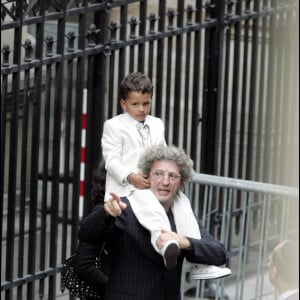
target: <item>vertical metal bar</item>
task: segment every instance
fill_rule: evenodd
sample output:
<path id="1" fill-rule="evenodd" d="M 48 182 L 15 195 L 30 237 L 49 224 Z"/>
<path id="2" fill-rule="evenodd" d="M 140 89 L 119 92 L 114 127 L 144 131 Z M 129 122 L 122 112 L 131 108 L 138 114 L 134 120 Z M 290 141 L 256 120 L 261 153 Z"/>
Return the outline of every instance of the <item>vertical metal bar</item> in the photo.
<path id="1" fill-rule="evenodd" d="M 129 73 L 130 73 L 134 72 L 136 63 L 135 61 L 136 51 L 138 48 L 139 47 L 134 44 L 136 43 L 132 43 L 130 46 L 129 59 Z M 143 23 L 135 16 L 132 16 L 129 23 L 130 25 L 130 33 L 129 37 L 131 40 L 135 40 L 137 38 L 136 31 L 136 25 L 137 27 L 139 23 Z"/>
<path id="2" fill-rule="evenodd" d="M 242 262 L 242 282 L 245 282 L 245 280 L 246 264 L 249 257 L 250 247 L 249 235 L 251 227 L 251 209 L 252 197 L 253 195 L 249 192 L 243 192 L 243 200 L 242 198 L 243 204 L 243 209 L 245 209 L 245 219 L 243 219 L 243 221 L 241 231 L 242 233 L 240 238 L 244 245 L 244 254 Z M 242 290 L 241 295 L 243 295 L 244 284 L 242 284 Z"/>
<path id="3" fill-rule="evenodd" d="M 121 29 L 120 27 L 120 40 L 126 41 L 127 39 L 127 20 L 128 10 L 128 6 L 129 5 L 125 4 L 120 7 L 121 11 L 120 16 Z M 128 61 L 126 65 L 126 47 L 122 47 L 119 51 L 119 67 L 118 80 L 118 84 L 119 86 L 121 82 L 125 75 L 126 66 L 128 63 Z M 121 108 L 119 104 L 118 108 L 117 113 L 121 113 Z M 118 91 L 118 99 L 120 99 L 120 95 Z"/>
<path id="4" fill-rule="evenodd" d="M 183 35 L 176 35 L 176 57 L 175 74 L 175 78 L 174 101 L 174 107 L 173 136 L 173 144 L 179 146 L 180 137 L 181 129 L 180 125 L 181 119 L 180 105 L 181 101 L 181 94 L 182 72 L 182 53 Z M 177 3 L 178 14 L 177 19 L 177 27 L 181 29 L 184 27 L 183 21 L 184 21 L 184 0 L 178 0 Z"/>
<path id="5" fill-rule="evenodd" d="M 211 214 L 214 203 L 212 202 L 214 202 L 213 195 L 214 187 L 212 186 L 211 185 L 209 189 L 208 202 L 208 207 L 206 223 L 206 227 L 209 232 L 211 231 Z"/>
<path id="6" fill-rule="evenodd" d="M 114 104 L 116 102 L 117 105 L 119 105 L 119 101 L 116 101 L 115 102 L 114 97 L 117 97 L 114 92 L 115 90 L 115 80 L 114 73 L 116 68 L 115 67 L 115 52 L 113 52 L 110 58 L 109 69 L 109 83 L 110 83 L 108 87 L 108 100 L 106 104 L 107 106 L 108 104 L 108 112 L 107 117 L 110 118 L 113 116 L 113 112 Z"/>
<path id="7" fill-rule="evenodd" d="M 27 153 L 28 145 L 28 136 L 29 114 L 29 101 L 30 71 L 29 69 L 25 70 L 24 78 L 23 101 L 23 111 L 22 134 L 22 140 L 21 149 L 23 149 L 21 156 L 21 166 L 20 189 L 19 214 L 19 231 L 18 264 L 18 277 L 22 278 L 23 274 L 24 252 L 24 248 L 25 218 L 25 212 L 26 208 L 25 205 L 26 195 L 27 173 L 28 151 Z M 23 286 L 19 286 L 18 291 L 17 298 L 22 300 L 22 294 Z"/>
<path id="8" fill-rule="evenodd" d="M 8 194 L 7 223 L 7 230 L 6 237 L 7 235 L 6 252 L 6 263 L 5 280 L 9 281 L 13 280 L 14 272 L 14 267 L 15 259 L 14 261 L 15 242 L 14 244 L 15 234 L 16 191 L 17 167 L 18 132 L 19 102 L 20 78 L 20 72 L 15 72 L 12 76 L 12 95 L 11 102 L 12 108 L 11 115 L 10 134 L 9 157 L 8 184 Z M 14 33 L 14 48 L 13 63 L 20 66 L 21 62 L 22 29 L 23 17 L 22 5 L 17 3 L 15 8 L 16 10 L 16 16 L 20 22 L 20 26 L 15 28 Z M 13 295 L 12 288 L 5 291 L 6 299 L 12 299 Z"/>
<path id="9" fill-rule="evenodd" d="M 189 109 L 190 107 L 189 102 L 189 98 L 190 90 L 189 92 L 190 84 L 190 59 L 189 59 L 191 55 L 191 34 L 189 31 L 186 35 L 186 45 L 185 50 L 186 54 L 185 58 L 186 62 L 185 69 L 185 75 L 184 86 L 184 102 L 183 123 L 183 147 L 187 152 L 188 146 L 188 134 L 190 129 L 189 122 Z"/>
<path id="10" fill-rule="evenodd" d="M 246 220 L 246 201 L 243 201 L 242 204 L 242 218 L 241 216 L 242 228 L 239 243 L 239 254 L 238 258 L 237 275 L 237 281 L 238 283 L 236 291 L 236 300 L 241 299 L 243 299 L 244 278 L 243 269 L 243 261 L 245 254 L 244 235 L 244 227 Z"/>
<path id="11" fill-rule="evenodd" d="M 278 182 L 281 184 L 285 184 L 289 185 L 288 181 L 290 169 L 292 169 L 291 165 L 287 161 L 286 157 L 290 155 L 287 153 L 289 153 L 287 145 L 289 144 L 289 132 L 294 131 L 289 127 L 291 123 L 290 121 L 292 113 L 291 108 L 291 97 L 293 97 L 291 93 L 293 89 L 289 82 L 293 81 L 290 74 L 291 69 L 291 60 L 293 59 L 292 54 L 289 50 L 290 43 L 290 39 L 288 33 L 284 31 L 283 35 L 281 48 L 285 45 L 284 58 L 285 63 L 283 68 L 282 81 L 282 88 L 283 90 L 280 96 L 280 102 L 281 108 L 279 108 L 278 115 L 280 121 L 279 128 L 281 127 L 281 135 L 278 139 L 278 143 L 277 147 L 280 149 L 278 154 L 280 161 L 277 163 L 276 174 L 278 174 Z M 289 20 L 293 18 L 288 18 L 287 22 L 291 22 Z M 294 160 L 292 157 L 288 159 Z M 288 167 L 285 165 L 289 165 Z"/>
<path id="12" fill-rule="evenodd" d="M 270 182 L 271 177 L 273 177 L 269 175 L 273 173 L 272 163 L 274 152 L 274 141 L 273 143 L 274 137 L 273 131 L 274 125 L 274 117 L 273 119 L 274 111 L 274 107 L 273 102 L 275 98 L 275 89 L 274 84 L 276 81 L 276 63 L 275 59 L 277 55 L 276 39 L 277 33 L 276 29 L 277 27 L 277 15 L 270 15 L 270 38 L 268 56 L 268 68 L 267 72 L 269 75 L 267 79 L 266 102 L 266 108 L 267 106 L 265 121 L 264 125 L 265 129 L 265 136 L 264 141 L 265 145 L 264 148 L 263 173 L 262 182 Z M 274 7 L 274 11 L 276 11 L 276 7 Z"/>
<path id="13" fill-rule="evenodd" d="M 173 66 L 172 62 L 173 44 L 173 40 L 172 36 L 169 36 L 167 42 L 167 52 L 166 73 L 166 103 L 165 112 L 166 110 L 165 116 L 166 130 L 165 134 L 167 143 L 169 144 L 173 144 L 173 142 L 172 137 L 170 133 L 171 123 L 171 103 L 173 103 L 171 97 L 172 67 Z M 173 9 L 169 9 L 168 13 L 169 15 L 172 19 L 175 13 Z M 173 28 L 169 22 L 168 27 L 168 31 L 172 31 L 174 29 Z"/>
<path id="14" fill-rule="evenodd" d="M 228 139 L 227 136 L 228 124 L 227 126 L 228 112 L 229 81 L 230 71 L 230 67 L 231 45 L 231 28 L 229 23 L 225 29 L 226 34 L 225 39 L 224 72 L 224 76 L 223 107 L 222 121 L 221 136 L 222 137 L 220 149 L 220 175 L 225 177 L 226 171 L 227 149 L 227 143 Z M 226 17 L 229 18 L 229 15 Z M 229 20 L 226 21 L 229 22 Z"/>
<path id="15" fill-rule="evenodd" d="M 282 44 L 286 45 L 286 39 L 284 36 L 284 27 L 286 27 L 285 12 L 278 12 L 277 22 L 279 23 L 278 29 L 276 31 L 277 36 L 276 45 L 278 51 L 276 61 L 277 59 L 277 69 L 276 76 L 275 93 L 273 101 L 274 111 L 274 126 L 272 129 L 274 133 L 274 154 L 272 163 L 273 167 L 272 180 L 271 182 L 274 183 L 279 184 L 279 180 L 280 174 L 282 170 L 279 169 L 282 158 L 283 160 L 282 145 L 282 122 L 285 122 L 286 120 L 282 118 L 282 110 L 284 105 L 287 105 L 288 102 L 286 98 L 286 94 L 283 93 L 283 84 L 277 84 L 284 82 L 284 62 L 286 59 L 284 50 Z M 278 37 L 282 37 L 279 40 Z"/>
<path id="16" fill-rule="evenodd" d="M 246 113 L 248 112 L 250 115 L 253 104 L 253 100 L 249 99 L 249 109 L 247 110 L 247 92 L 248 78 L 249 50 L 249 42 L 250 20 L 246 19 L 244 23 L 244 28 L 243 41 L 244 39 L 243 47 L 244 51 L 243 60 L 242 85 L 241 94 L 241 104 L 240 108 L 241 112 L 239 118 L 240 122 L 239 123 L 239 145 L 237 155 L 238 155 L 237 164 L 237 178 L 245 178 L 245 168 L 244 164 L 248 162 L 244 162 L 245 153 L 244 148 L 244 142 L 246 138 L 246 134 L 245 130 L 246 124 Z M 251 131 L 250 135 L 253 134 L 252 129 L 249 129 L 254 127 L 253 123 L 248 123 L 248 141 L 250 140 L 249 131 Z M 244 14 L 247 15 L 250 11 L 250 2 L 246 2 L 245 10 Z M 240 207 L 240 194 L 238 191 L 237 202 L 237 208 Z M 239 229 L 239 216 L 236 216 L 236 224 L 237 232 Z M 236 140 L 238 140 L 238 133 L 236 130 L 236 136 L 237 136 Z M 255 150 L 251 148 L 250 151 L 252 152 Z M 251 120 L 252 116 L 249 116 L 249 120 Z M 252 44 L 253 42 L 253 34 L 252 35 Z"/>
<path id="17" fill-rule="evenodd" d="M 28 258 L 28 273 L 33 275 L 35 271 L 36 255 L 36 235 L 37 201 L 38 179 L 39 150 L 40 128 L 41 95 L 42 93 L 42 64 L 43 52 L 44 30 L 45 3 L 42 1 L 40 8 L 40 14 L 42 17 L 41 23 L 38 23 L 36 28 L 36 38 L 39 42 L 36 46 L 36 57 L 39 61 L 39 65 L 34 70 L 34 88 L 33 107 L 31 129 L 32 127 L 32 139 L 31 144 L 32 146 L 31 159 L 30 194 L 29 228 Z M 34 299 L 35 282 L 33 281 L 27 284 L 27 299 Z"/>
<path id="18" fill-rule="evenodd" d="M 51 202 L 50 234 L 50 242 L 49 263 L 50 267 L 55 267 L 57 263 L 57 244 L 58 222 L 58 216 L 60 193 L 59 194 L 60 172 L 60 145 L 61 123 L 62 101 L 64 62 L 64 55 L 66 15 L 66 1 L 63 5 L 63 11 L 64 17 L 58 21 L 57 28 L 57 53 L 60 57 L 61 61 L 56 63 L 55 68 L 55 87 L 54 103 L 53 136 L 52 171 L 52 179 Z M 49 298 L 54 300 L 56 289 L 56 275 L 49 275 Z"/>
<path id="19" fill-rule="evenodd" d="M 226 189 L 226 191 L 228 194 L 228 218 L 230 221 L 228 227 L 228 240 L 227 249 L 229 252 L 230 253 L 232 249 L 232 231 L 233 213 L 233 206 L 234 204 L 233 193 L 232 189 Z"/>
<path id="20" fill-rule="evenodd" d="M 191 135 L 191 157 L 194 162 L 196 170 L 200 171 L 199 163 L 200 163 L 198 156 L 199 152 L 200 126 L 200 116 L 199 112 L 200 102 L 199 100 L 200 96 L 200 80 L 201 66 L 202 68 L 201 61 L 201 55 L 202 47 L 201 43 L 202 33 L 202 29 L 195 31 L 194 36 L 194 58 L 193 77 L 192 100 L 192 118 L 191 131 L 194 135 Z M 197 0 L 196 3 L 195 22 L 200 24 L 202 20 L 201 15 L 202 17 L 202 0 Z"/>
<path id="21" fill-rule="evenodd" d="M 219 174 L 220 168 L 220 141 L 222 141 L 222 109 L 224 111 L 222 90 L 223 90 L 224 65 L 224 51 L 226 51 L 224 48 L 224 32 L 226 31 L 225 12 L 225 3 L 219 1 L 215 3 L 218 5 L 217 11 L 218 29 L 217 45 L 218 49 L 218 55 L 216 76 L 217 84 L 216 82 L 217 93 L 216 98 L 217 108 L 216 106 L 215 126 L 216 128 L 214 137 L 215 143 L 214 155 L 215 157 L 214 174 Z M 225 111 L 227 108 L 227 99 L 225 100 L 226 106 Z"/>
<path id="22" fill-rule="evenodd" d="M 256 99 L 257 87 L 258 65 L 258 48 L 259 30 L 260 32 L 259 23 L 259 19 L 254 18 L 252 22 L 252 36 L 251 59 L 251 68 L 250 83 L 249 106 L 248 131 L 247 147 L 246 166 L 246 171 L 245 178 L 249 180 L 255 180 L 254 176 L 254 166 L 253 161 L 256 161 L 257 155 L 258 152 L 255 151 L 254 142 L 255 135 L 257 132 L 257 127 L 254 125 L 257 123 L 256 114 L 256 109 L 258 104 Z M 257 0 L 254 3 L 254 10 L 258 15 L 259 11 L 259 1 Z"/>
<path id="23" fill-rule="evenodd" d="M 261 79 L 258 84 L 259 85 L 258 90 L 259 90 L 258 97 L 259 100 L 257 106 L 258 104 L 257 130 L 256 141 L 258 153 L 256 157 L 255 180 L 260 181 L 262 180 L 262 167 L 263 163 L 261 162 L 264 160 L 263 141 L 264 137 L 263 134 L 264 129 L 263 124 L 264 117 L 266 112 L 265 105 L 266 101 L 265 92 L 266 88 L 265 83 L 266 76 L 267 46 L 268 42 L 267 33 L 267 29 L 269 17 L 265 16 L 261 16 L 261 43 L 260 60 L 261 62 L 259 71 Z M 266 11 L 267 5 L 266 0 L 263 0 L 263 7 Z"/>
<path id="24" fill-rule="evenodd" d="M 220 38 L 219 40 L 220 32 L 220 24 L 216 22 L 216 25 L 206 29 L 205 42 L 205 52 L 204 57 L 205 61 L 204 78 L 203 109 L 202 107 L 202 124 L 201 147 L 201 154 L 200 171 L 204 173 L 213 174 L 217 168 L 216 150 L 217 134 L 217 126 L 216 119 L 219 103 L 218 91 L 219 85 L 218 81 L 219 79 L 218 69 L 219 53 L 220 48 L 219 46 Z M 205 19 L 208 21 L 212 18 L 218 19 L 222 14 L 222 9 L 224 2 L 214 1 L 209 4 L 206 10 L 207 14 Z M 212 11 L 212 16 L 209 15 L 208 11 Z"/>
<path id="25" fill-rule="evenodd" d="M 164 72 L 165 66 L 164 60 L 165 52 L 164 54 L 165 44 L 165 40 L 164 38 L 160 38 L 157 42 L 157 49 L 156 80 L 155 97 L 156 101 L 155 106 L 155 116 L 162 118 L 163 96 L 163 92 L 165 84 L 165 80 L 166 73 Z M 162 33 L 165 33 L 165 22 L 166 6 L 166 2 L 167 1 L 163 0 L 159 2 L 159 10 L 158 31 Z M 165 102 L 165 103 L 169 102 L 167 98 Z M 165 127 L 167 127 L 167 124 L 165 124 Z"/>
<path id="26" fill-rule="evenodd" d="M 46 240 L 47 220 L 47 210 L 48 188 L 48 183 L 50 176 L 48 176 L 49 168 L 49 148 L 50 126 L 51 94 L 52 76 L 52 65 L 48 64 L 46 67 L 46 73 L 45 84 L 46 82 L 45 91 L 44 112 L 44 119 L 43 117 L 44 124 L 43 129 L 44 127 L 43 138 L 44 136 L 43 149 L 43 162 L 41 179 L 42 179 L 41 186 L 42 184 L 41 211 L 41 228 L 40 253 L 40 267 L 42 271 L 45 267 Z M 44 279 L 41 279 L 40 282 L 39 293 L 43 295 L 44 287 Z"/>
<path id="27" fill-rule="evenodd" d="M 92 203 L 90 200 L 90 194 L 92 186 L 91 181 L 93 170 L 100 159 L 101 153 L 101 138 L 102 130 L 105 119 L 104 114 L 106 88 L 107 66 L 107 61 L 110 56 L 104 55 L 104 51 L 93 57 L 95 61 L 89 65 L 88 72 L 88 95 L 87 118 L 86 152 L 85 183 L 85 192 L 86 212 L 90 211 L 92 207 Z M 109 21 L 109 16 L 104 9 L 99 11 L 95 15 L 95 19 L 97 19 L 96 25 L 100 30 L 99 44 L 104 46 L 108 38 L 106 33 Z"/>
<path id="28" fill-rule="evenodd" d="M 1 87 L 1 146 L 0 144 L 1 150 L 1 162 L 0 160 L 1 168 L 1 175 L 0 182 L 1 180 L 0 193 L 1 193 L 0 198 L 1 196 L 0 203 L 1 221 L 0 228 L 0 233 L 1 241 L 4 240 L 3 237 L 4 214 L 4 179 L 6 160 L 5 152 L 6 144 L 7 130 L 6 132 L 7 114 L 7 107 L 8 101 L 7 97 L 8 91 L 8 75 L 4 75 L 2 76 Z M 0 252 L 0 256 L 2 259 L 6 253 L 4 255 L 3 247 L 1 247 Z"/>
<path id="29" fill-rule="evenodd" d="M 66 103 L 65 114 L 64 123 L 65 121 L 64 130 L 65 146 L 64 153 L 65 163 L 64 161 L 63 180 L 63 188 L 64 186 L 63 195 L 63 203 L 62 226 L 62 237 L 61 244 L 62 242 L 61 251 L 61 261 L 64 262 L 67 256 L 67 252 L 70 248 L 68 242 L 68 236 L 69 212 L 69 201 L 70 185 L 75 183 L 71 180 L 70 159 L 70 153 L 72 153 L 71 144 L 71 130 L 72 116 L 72 112 L 73 104 L 72 106 L 73 92 L 74 87 L 73 84 L 73 76 L 69 76 L 67 79 L 67 88 Z M 74 59 L 69 59 L 67 62 L 67 74 L 73 74 L 74 70 Z"/>
<path id="30" fill-rule="evenodd" d="M 226 189 L 222 189 L 222 192 L 223 196 L 221 201 L 223 202 L 223 209 L 221 214 L 222 216 L 221 228 L 220 241 L 224 246 L 226 250 L 228 248 L 229 240 L 229 230 L 230 226 L 229 225 L 231 220 L 229 219 L 228 206 L 228 190 Z M 230 262 L 231 261 L 227 260 L 226 265 L 228 267 L 230 266 Z M 223 294 L 223 289 L 222 287 L 221 293 Z"/>
<path id="31" fill-rule="evenodd" d="M 202 214 L 202 220 L 201 218 L 204 227 L 205 225 L 206 227 L 206 216 L 208 211 L 209 199 L 209 186 L 204 186 L 204 192 L 203 203 L 204 201 L 203 205 Z M 200 216 L 200 211 L 199 214 Z"/>
<path id="32" fill-rule="evenodd" d="M 153 80 L 154 66 L 154 45 L 157 43 L 152 39 L 150 37 L 149 41 L 148 52 L 148 76 Z M 157 32 L 155 28 L 155 23 L 156 23 L 158 19 L 155 13 L 153 12 L 151 12 L 148 18 L 149 22 L 149 30 L 147 34 L 148 38 L 149 37 L 152 35 L 157 34 Z M 158 102 L 160 101 L 155 101 Z"/>
<path id="33" fill-rule="evenodd" d="M 239 85 L 235 83 L 239 82 L 240 60 L 240 44 L 241 26 L 241 22 L 236 22 L 234 30 L 235 34 L 234 43 L 234 59 L 233 65 L 232 94 L 231 111 L 230 134 L 229 148 L 228 177 L 235 177 L 236 173 L 236 159 L 237 155 L 236 150 L 236 144 L 237 136 L 236 132 L 238 117 L 238 105 Z M 242 11 L 242 5 L 241 1 L 236 4 L 236 15 L 241 15 Z"/>
<path id="34" fill-rule="evenodd" d="M 149 45 L 148 56 L 149 54 L 148 61 L 148 75 L 151 80 L 153 80 L 153 73 L 154 57 L 154 43 L 153 41 L 149 41 Z"/>
<path id="35" fill-rule="evenodd" d="M 267 236 L 268 238 L 268 223 L 270 219 L 270 206 L 272 202 L 270 197 L 272 196 L 268 195 L 264 197 L 264 198 L 262 210 L 261 227 L 260 235 L 259 248 L 259 258 L 264 257 L 266 257 L 265 253 L 267 248 L 268 241 Z M 256 285 L 257 289 L 254 291 L 256 292 L 255 297 L 258 297 L 258 295 L 262 295 L 263 291 L 263 281 L 264 277 L 263 275 L 262 268 L 263 266 L 262 261 L 259 261 L 259 266 L 261 266 L 261 270 L 259 267 L 257 271 L 257 276 Z M 259 283 L 261 282 L 260 289 L 259 287 Z"/>
<path id="36" fill-rule="evenodd" d="M 6 186 L 6 180 L 7 176 L 5 176 L 6 172 L 6 166 L 10 167 L 9 166 L 9 160 L 7 163 L 6 148 L 6 140 L 9 135 L 9 130 L 7 130 L 7 126 L 8 118 L 7 119 L 8 111 L 8 92 L 9 94 L 8 87 L 9 79 L 12 76 L 8 73 L 2 72 L 5 73 L 1 77 L 1 138 L 1 150 L 0 157 L 1 155 L 0 166 L 0 198 L 1 196 L 0 203 L 1 220 L 0 229 L 0 233 L 1 241 L 5 241 L 7 238 L 7 234 L 5 238 L 3 236 L 3 230 L 5 211 L 7 208 L 8 198 L 3 196 L 7 193 Z M 4 44 L 2 49 L 3 53 L 3 58 L 1 68 L 9 67 L 9 55 L 11 50 L 8 44 Z M 4 250 L 2 246 L 0 250 L 0 255 L 1 259 L 5 257 L 6 260 L 6 252 L 4 255 Z M 4 200 L 7 203 L 4 206 Z"/>
<path id="37" fill-rule="evenodd" d="M 236 131 L 237 136 L 236 140 L 239 140 L 238 145 L 237 172 L 237 178 L 244 178 L 245 172 L 244 160 L 245 156 L 244 145 L 246 137 L 245 129 L 246 125 L 247 102 L 248 81 L 249 81 L 248 77 L 249 59 L 249 42 L 250 20 L 246 19 L 243 25 L 243 47 L 244 53 L 240 55 L 243 56 L 243 70 L 241 71 L 242 75 L 241 100 L 240 110 L 241 110 L 240 114 L 239 131 L 239 139 Z M 246 4 L 246 10 L 243 14 L 249 14 L 249 6 L 250 2 L 248 1 Z M 254 123 L 247 126 L 250 127 L 254 126 Z M 250 101 L 251 103 L 251 98 Z"/>
<path id="38" fill-rule="evenodd" d="M 129 49 L 129 73 L 135 72 L 134 71 L 134 63 L 135 59 L 134 61 L 135 53 L 135 45 L 131 45 Z"/>
<path id="39" fill-rule="evenodd" d="M 146 25 L 147 15 L 147 0 L 143 1 L 139 1 L 139 7 L 140 7 L 139 11 L 141 22 L 140 26 L 139 27 L 139 36 L 146 37 L 147 33 L 146 32 L 147 23 Z M 146 63 L 145 54 L 146 43 L 140 43 L 138 46 L 138 65 L 137 67 L 139 71 L 140 72 L 144 73 L 145 71 L 145 61 Z M 148 74 L 151 79 L 152 79 L 152 76 L 150 72 L 149 74 L 149 68 L 148 70 Z M 153 62 L 154 61 L 150 62 L 153 63 Z M 150 70 L 152 69 L 151 67 Z"/>

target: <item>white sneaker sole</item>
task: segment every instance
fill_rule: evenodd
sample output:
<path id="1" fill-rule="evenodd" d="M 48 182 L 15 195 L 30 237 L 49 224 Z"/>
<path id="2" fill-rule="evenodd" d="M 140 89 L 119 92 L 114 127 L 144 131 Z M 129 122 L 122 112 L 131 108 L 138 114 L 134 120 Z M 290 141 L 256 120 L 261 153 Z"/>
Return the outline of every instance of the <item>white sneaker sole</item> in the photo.
<path id="1" fill-rule="evenodd" d="M 195 273 L 196 274 L 191 273 L 191 278 L 192 280 L 211 279 L 216 279 L 226 277 L 230 275 L 231 275 L 231 270 L 228 268 L 222 268 L 219 272 L 215 273 L 203 273 L 199 274 Z"/>

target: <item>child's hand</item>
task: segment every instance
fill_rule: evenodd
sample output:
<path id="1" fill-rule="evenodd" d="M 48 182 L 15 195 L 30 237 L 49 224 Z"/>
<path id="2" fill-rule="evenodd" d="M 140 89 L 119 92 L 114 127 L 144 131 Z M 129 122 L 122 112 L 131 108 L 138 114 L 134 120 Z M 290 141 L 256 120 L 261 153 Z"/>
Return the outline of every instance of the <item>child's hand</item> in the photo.
<path id="1" fill-rule="evenodd" d="M 131 173 L 128 177 L 128 181 L 135 187 L 138 189 L 146 189 L 150 187 L 150 182 L 149 184 L 148 176 L 143 174 L 137 174 Z"/>

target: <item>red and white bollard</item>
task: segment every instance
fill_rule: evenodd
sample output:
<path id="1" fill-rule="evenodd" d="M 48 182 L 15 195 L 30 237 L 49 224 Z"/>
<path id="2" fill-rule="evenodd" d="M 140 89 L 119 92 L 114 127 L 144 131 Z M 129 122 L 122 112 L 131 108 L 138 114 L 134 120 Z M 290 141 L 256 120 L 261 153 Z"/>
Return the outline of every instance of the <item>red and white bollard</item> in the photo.
<path id="1" fill-rule="evenodd" d="M 82 112 L 82 116 L 81 137 L 81 145 L 80 166 L 80 182 L 79 203 L 79 216 L 80 220 L 83 216 L 84 200 L 84 194 L 85 174 L 85 162 L 86 142 L 86 135 L 87 115 L 87 89 L 83 89 L 83 95 Z"/>

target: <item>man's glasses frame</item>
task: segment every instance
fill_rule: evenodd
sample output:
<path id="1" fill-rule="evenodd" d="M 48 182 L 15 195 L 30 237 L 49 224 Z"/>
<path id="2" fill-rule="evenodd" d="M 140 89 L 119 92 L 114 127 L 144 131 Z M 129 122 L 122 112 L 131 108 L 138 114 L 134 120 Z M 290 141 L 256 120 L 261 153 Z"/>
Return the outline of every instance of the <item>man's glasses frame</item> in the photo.
<path id="1" fill-rule="evenodd" d="M 152 174 L 154 178 L 159 179 L 160 179 L 164 176 L 167 175 L 170 180 L 173 181 L 177 180 L 181 178 L 181 175 L 177 173 L 173 172 L 169 172 L 161 170 L 155 170 L 150 173 Z"/>

